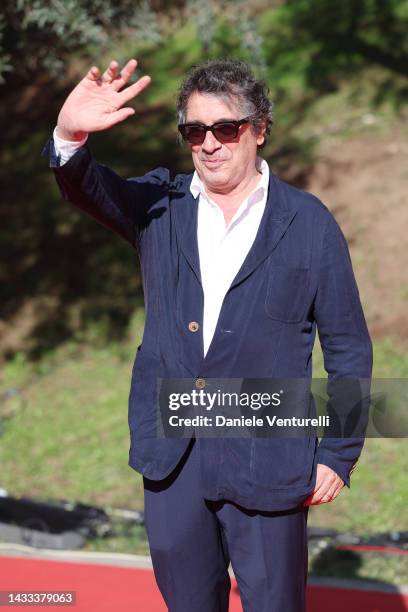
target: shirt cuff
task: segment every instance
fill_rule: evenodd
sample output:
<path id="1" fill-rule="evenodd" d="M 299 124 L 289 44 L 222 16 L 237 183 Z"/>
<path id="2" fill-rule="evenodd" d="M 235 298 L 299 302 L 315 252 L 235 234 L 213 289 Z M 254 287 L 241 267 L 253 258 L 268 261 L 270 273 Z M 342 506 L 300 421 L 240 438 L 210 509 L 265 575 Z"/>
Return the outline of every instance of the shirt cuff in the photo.
<path id="1" fill-rule="evenodd" d="M 88 138 L 88 134 L 82 139 L 78 141 L 71 141 L 60 138 L 56 133 L 57 127 L 55 127 L 53 134 L 54 145 L 56 154 L 60 157 L 60 166 L 64 165 L 76 152 L 80 148 L 84 145 Z"/>

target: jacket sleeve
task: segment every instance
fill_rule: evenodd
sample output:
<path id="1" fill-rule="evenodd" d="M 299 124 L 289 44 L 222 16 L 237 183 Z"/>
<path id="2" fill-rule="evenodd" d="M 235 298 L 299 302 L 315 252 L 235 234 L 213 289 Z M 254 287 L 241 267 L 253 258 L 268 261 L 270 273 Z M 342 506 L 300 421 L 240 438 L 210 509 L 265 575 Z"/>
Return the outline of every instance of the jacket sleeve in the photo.
<path id="1" fill-rule="evenodd" d="M 128 241 L 132 246 L 136 247 L 142 230 L 146 227 L 149 221 L 149 210 L 154 203 L 162 198 L 168 185 L 169 177 L 168 169 L 158 168 L 141 177 L 126 179 L 119 176 L 108 167 L 98 164 L 94 159 L 87 143 L 83 146 L 64 164 L 60 166 L 60 159 L 55 150 L 53 138 L 51 137 L 42 151 L 43 156 L 48 156 L 50 166 L 53 170 L 63 198 L 67 200 Z"/>
<path id="2" fill-rule="evenodd" d="M 359 428 L 350 428 L 359 437 L 351 437 L 342 426 L 342 437 L 337 438 L 324 435 L 320 442 L 317 452 L 317 462 L 329 466 L 342 478 L 346 485 L 350 488 L 350 475 L 362 451 L 367 420 L 366 420 L 372 370 L 372 345 L 361 304 L 346 240 L 334 216 L 330 212 L 322 243 L 318 283 L 314 306 L 314 314 L 324 358 L 324 365 L 328 375 L 328 395 L 327 414 L 339 424 L 341 420 L 350 424 L 353 411 L 357 408 L 357 418 L 361 419 Z"/>

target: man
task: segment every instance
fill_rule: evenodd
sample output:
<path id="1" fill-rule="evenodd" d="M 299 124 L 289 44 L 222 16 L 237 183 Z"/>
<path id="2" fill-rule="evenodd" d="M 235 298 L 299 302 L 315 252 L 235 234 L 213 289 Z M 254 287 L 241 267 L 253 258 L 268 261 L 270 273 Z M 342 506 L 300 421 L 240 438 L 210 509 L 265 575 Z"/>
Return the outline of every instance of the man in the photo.
<path id="1" fill-rule="evenodd" d="M 265 88 L 243 63 L 226 60 L 213 61 L 193 69 L 182 83 L 178 103 L 179 131 L 191 150 L 195 173 L 171 178 L 167 169 L 158 168 L 141 177 L 126 180 L 94 161 L 86 142 L 89 133 L 106 129 L 134 115 L 134 109 L 124 106 L 151 82 L 146 75 L 124 90 L 138 63 L 131 59 L 121 71 L 114 60 L 102 75 L 94 66 L 68 97 L 59 114 L 56 130 L 46 149 L 64 197 L 130 242 L 140 256 L 146 312 L 144 336 L 133 367 L 129 406 L 130 449 L 129 465 L 143 474 L 146 524 L 156 580 L 169 610 L 176 612 L 214 612 L 227 610 L 230 586 L 228 567 L 231 560 L 245 612 L 300 612 L 304 610 L 307 569 L 307 517 L 309 505 L 333 501 L 346 483 L 361 452 L 363 439 L 322 438 L 319 445 L 316 437 L 289 439 L 248 438 L 160 437 L 157 433 L 157 379 L 193 379 L 197 389 L 204 389 L 208 379 L 311 378 L 311 357 L 317 325 L 329 379 L 371 377 L 372 349 L 344 236 L 331 213 L 316 197 L 291 187 L 276 177 L 259 154 L 271 127 L 271 107 Z"/>

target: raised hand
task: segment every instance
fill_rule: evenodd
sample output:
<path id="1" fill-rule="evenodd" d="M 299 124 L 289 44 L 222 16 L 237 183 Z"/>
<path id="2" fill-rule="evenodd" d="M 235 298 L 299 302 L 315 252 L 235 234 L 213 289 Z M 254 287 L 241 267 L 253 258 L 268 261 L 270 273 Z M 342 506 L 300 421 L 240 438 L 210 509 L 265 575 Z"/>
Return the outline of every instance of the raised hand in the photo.
<path id="1" fill-rule="evenodd" d="M 89 133 L 107 129 L 133 115 L 136 111 L 131 107 L 123 106 L 135 97 L 148 86 L 151 80 L 150 76 L 143 76 L 135 83 L 120 91 L 127 83 L 137 67 L 136 59 L 130 59 L 118 75 L 118 62 L 112 60 L 101 77 L 100 72 L 96 66 L 92 67 L 87 74 L 78 84 L 69 95 L 65 101 L 59 113 L 57 125 L 57 135 L 66 140 L 79 140 Z"/>

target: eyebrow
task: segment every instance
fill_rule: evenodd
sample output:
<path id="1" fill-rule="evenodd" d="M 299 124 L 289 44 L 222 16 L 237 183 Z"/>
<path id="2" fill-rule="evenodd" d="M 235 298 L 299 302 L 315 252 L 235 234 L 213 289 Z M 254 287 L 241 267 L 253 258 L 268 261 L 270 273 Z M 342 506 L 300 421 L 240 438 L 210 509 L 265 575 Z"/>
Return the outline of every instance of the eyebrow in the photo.
<path id="1" fill-rule="evenodd" d="M 202 126 L 209 125 L 213 125 L 216 123 L 227 122 L 234 121 L 238 121 L 239 119 L 228 117 L 230 118 L 221 118 L 216 121 L 212 124 L 206 124 L 198 120 L 187 121 L 186 123 L 193 125 L 204 125 Z"/>

